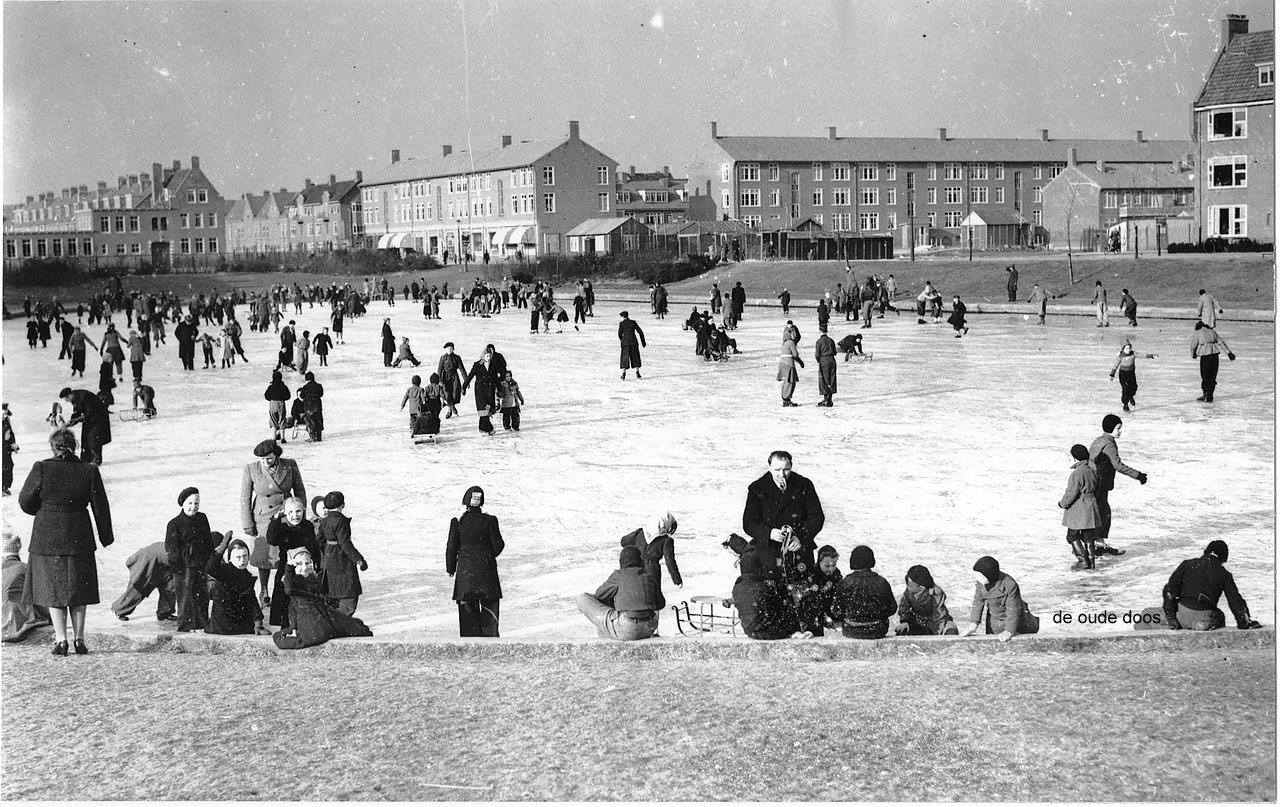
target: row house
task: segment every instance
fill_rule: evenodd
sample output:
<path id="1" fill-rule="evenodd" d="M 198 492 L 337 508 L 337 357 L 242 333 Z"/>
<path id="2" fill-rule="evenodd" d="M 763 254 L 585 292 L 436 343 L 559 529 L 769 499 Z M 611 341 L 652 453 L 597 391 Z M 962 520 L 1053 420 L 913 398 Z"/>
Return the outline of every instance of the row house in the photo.
<path id="1" fill-rule="evenodd" d="M 661 172 L 638 173 L 633 165 L 628 172 L 618 172 L 616 186 L 616 212 L 619 217 L 633 216 L 646 225 L 653 226 L 677 221 L 706 220 L 714 219 L 716 214 L 715 203 L 710 197 L 710 186 L 704 196 L 699 188 L 695 187 L 691 196 L 689 189 L 689 178 L 673 178 L 669 166 L 663 166 Z"/>
<path id="2" fill-rule="evenodd" d="M 510 136 L 502 136 L 499 146 L 488 150 L 454 152 L 449 144 L 442 147 L 440 157 L 400 159 L 399 149 L 391 152 L 391 164 L 370 176 L 362 185 L 361 202 L 365 244 L 376 248 L 409 251 L 438 256 L 468 254 L 478 258 L 487 251 L 492 257 L 531 256 L 566 252 L 565 235 L 577 225 L 593 217 L 613 216 L 617 162 L 580 139 L 579 122 L 570 120 L 567 138 L 515 143 Z"/>
<path id="3" fill-rule="evenodd" d="M 1054 139 L 1043 129 L 1037 139 L 954 138 L 941 128 L 936 138 L 840 138 L 831 126 L 826 137 L 722 136 L 711 122 L 713 177 L 719 179 L 718 207 L 723 216 L 765 229 L 785 229 L 808 219 L 828 231 L 891 235 L 902 248 L 914 237 L 916 244 L 958 245 L 963 221 L 977 205 L 1005 206 L 1030 223 L 1031 239 L 1037 243 L 1048 243 L 1052 234 L 1044 227 L 1042 202 L 1043 188 L 1064 170 L 1067 148 L 1075 148 L 1080 160 L 1133 164 L 1167 164 L 1192 151 L 1190 141 L 1152 141 L 1139 130 L 1131 140 Z"/>
<path id="4" fill-rule="evenodd" d="M 246 193 L 228 206 L 226 217 L 226 237 L 227 251 L 234 255 L 260 255 L 290 252 L 295 249 L 297 228 L 290 222 L 287 210 L 298 194 L 282 188 L 277 191 L 264 190 L 260 195 Z"/>
<path id="5" fill-rule="evenodd" d="M 101 180 L 93 190 L 84 185 L 29 197 L 13 209 L 4 231 L 6 260 L 19 262 L 33 258 L 108 258 L 139 262 L 145 259 L 157 265 L 170 266 L 175 257 L 210 255 L 222 252 L 225 203 L 216 188 L 200 168 L 199 156 L 192 156 L 189 168 L 176 159 L 169 168 L 153 162 L 151 172 L 119 177 L 114 188 Z"/>
<path id="6" fill-rule="evenodd" d="M 338 181 L 332 173 L 327 184 L 314 184 L 307 178 L 302 191 L 296 195 L 286 211 L 291 227 L 296 229 L 295 242 L 299 250 L 310 252 L 323 252 L 350 248 L 364 244 L 360 186 L 363 179 L 362 171 L 356 170 L 354 180 Z"/>
<path id="7" fill-rule="evenodd" d="M 1264 243 L 1274 243 L 1275 163 L 1274 78 L 1274 30 L 1249 33 L 1247 16 L 1228 14 L 1222 24 L 1222 46 L 1193 106 L 1192 138 L 1195 142 L 1200 168 L 1196 187 L 1202 238 L 1251 239 Z"/>

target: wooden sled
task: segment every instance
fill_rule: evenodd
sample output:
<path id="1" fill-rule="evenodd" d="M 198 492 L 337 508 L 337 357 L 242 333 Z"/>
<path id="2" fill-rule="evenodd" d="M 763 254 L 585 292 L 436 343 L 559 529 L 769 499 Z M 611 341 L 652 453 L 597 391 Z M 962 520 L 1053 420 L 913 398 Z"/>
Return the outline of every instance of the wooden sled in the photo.
<path id="1" fill-rule="evenodd" d="M 671 606 L 676 618 L 677 628 L 683 636 L 690 636 L 715 632 L 736 635 L 739 619 L 731 599 L 727 597 L 702 595 L 691 597 L 677 605 Z"/>

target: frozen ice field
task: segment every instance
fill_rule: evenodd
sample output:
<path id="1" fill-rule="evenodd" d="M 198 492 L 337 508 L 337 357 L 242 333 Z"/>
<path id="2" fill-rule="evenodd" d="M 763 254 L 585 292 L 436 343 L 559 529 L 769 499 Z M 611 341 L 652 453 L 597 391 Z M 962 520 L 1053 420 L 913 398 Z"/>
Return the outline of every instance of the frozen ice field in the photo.
<path id="1" fill-rule="evenodd" d="M 345 492 L 355 542 L 370 561 L 358 614 L 381 638 L 438 639 L 456 636 L 456 613 L 443 563 L 447 526 L 469 484 L 482 485 L 508 545 L 498 563 L 504 591 L 503 637 L 588 638 L 595 632 L 572 606 L 572 595 L 596 587 L 616 564 L 619 536 L 647 522 L 659 507 L 677 515 L 682 593 L 665 580 L 667 599 L 729 592 L 737 570 L 720 542 L 740 527 L 745 487 L 765 470 L 768 451 L 779 447 L 795 454 L 795 471 L 814 480 L 828 518 L 818 541 L 838 548 L 844 570 L 850 548 L 866 542 L 897 593 L 910 564 L 928 565 L 960 617 L 968 610 L 971 564 L 990 553 L 1015 577 L 1048 632 L 1054 610 L 1127 612 L 1158 604 L 1161 586 L 1175 565 L 1218 537 L 1230 542 L 1231 567 L 1255 616 L 1271 623 L 1274 611 L 1275 336 L 1272 324 L 1226 323 L 1219 329 L 1240 358 L 1223 364 L 1215 404 L 1200 404 L 1197 363 L 1190 358 L 1191 322 L 1144 320 L 1137 329 L 1052 314 L 1045 328 L 1017 315 L 973 316 L 969 336 L 955 340 L 948 325 L 918 325 L 910 313 L 878 320 L 864 333 L 870 364 L 840 364 L 835 408 L 819 408 L 812 348 L 817 331 L 814 311 L 793 309 L 806 362 L 793 409 L 781 409 L 774 364 L 784 318 L 779 309 L 750 309 L 735 335 L 744 353 L 726 364 L 707 364 L 693 354 L 693 334 L 680 329 L 690 305 L 673 304 L 671 317 L 659 323 L 642 303 L 601 303 L 583 331 L 530 335 L 526 311 L 510 310 L 490 319 L 461 317 L 457 300 L 445 304 L 442 321 L 424 321 L 419 305 L 372 303 L 367 317 L 346 323 L 346 345 L 336 346 L 327 369 L 311 364 L 326 391 L 324 442 L 289 441 L 284 455 L 298 460 L 310 495 L 337 489 Z M 160 540 L 183 486 L 197 485 L 213 529 L 239 532 L 239 484 L 256 442 L 271 435 L 263 399 L 279 337 L 246 331 L 242 341 L 252 362 L 229 368 L 181 372 L 175 340 L 153 350 L 144 378 L 157 389 L 157 420 L 114 423 L 102 470 L 112 505 L 117 543 L 98 553 L 102 603 L 90 609 L 90 631 L 155 632 L 154 596 L 123 624 L 108 609 L 127 581 L 124 559 L 141 545 Z M 1125 417 L 1120 456 L 1151 477 L 1146 487 L 1122 475 L 1113 494 L 1113 543 L 1129 551 L 1092 572 L 1073 572 L 1057 505 L 1071 465 L 1068 447 L 1097 436 L 1103 415 L 1120 410 L 1119 391 L 1107 374 L 1123 338 L 1159 358 L 1138 361 L 1138 409 Z M 490 341 L 504 354 L 526 396 L 521 433 L 479 434 L 470 393 L 435 445 L 411 445 L 406 415 L 396 409 L 413 373 L 430 374 L 445 341 L 454 341 L 468 367 Z M 3 499 L 4 524 L 26 540 L 32 520 L 17 508 L 17 494 L 33 461 L 48 455 L 44 417 L 67 377 L 70 363 L 54 361 L 59 347 L 28 350 L 22 319 L 4 323 L 4 389 L 19 441 L 13 496 Z M 642 379 L 618 380 L 617 313 L 625 307 L 648 335 Z M 423 367 L 384 368 L 379 350 L 381 319 L 389 314 L 396 336 L 408 336 Z M 327 321 L 324 308 L 303 308 L 296 329 L 318 331 Z M 96 364 L 91 356 L 86 380 L 73 384 L 96 390 Z M 833 318 L 836 340 L 857 327 Z M 114 409 L 128 409 L 127 380 Z M 676 633 L 667 614 L 662 634 Z"/>

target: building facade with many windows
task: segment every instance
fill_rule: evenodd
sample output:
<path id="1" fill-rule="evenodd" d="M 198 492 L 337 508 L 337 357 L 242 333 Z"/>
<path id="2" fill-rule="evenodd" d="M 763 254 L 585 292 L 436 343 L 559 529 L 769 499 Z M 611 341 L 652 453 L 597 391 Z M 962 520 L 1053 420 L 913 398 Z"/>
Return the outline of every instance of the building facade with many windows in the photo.
<path id="1" fill-rule="evenodd" d="M 1042 129 L 1038 138 L 1018 139 L 952 138 L 941 128 L 936 138 L 839 138 L 833 126 L 824 137 L 722 136 L 712 122 L 713 183 L 718 179 L 718 197 L 714 200 L 723 216 L 759 227 L 783 227 L 809 219 L 830 231 L 893 235 L 901 248 L 914 236 L 916 243 L 959 244 L 962 222 L 975 206 L 1004 205 L 1030 222 L 1032 240 L 1045 244 L 1053 236 L 1043 225 L 1042 190 L 1066 167 L 1067 148 L 1075 148 L 1080 160 L 1138 164 L 1168 164 L 1193 151 L 1189 141 L 1151 141 L 1139 132 L 1130 140 L 1053 139 Z"/>
<path id="2" fill-rule="evenodd" d="M 1275 171 L 1275 137 L 1274 98 L 1275 86 L 1274 31 L 1248 32 L 1248 18 L 1230 13 L 1223 21 L 1222 46 L 1209 73 L 1204 86 L 1193 105 L 1193 135 L 1199 160 L 1197 189 L 1202 238 L 1250 239 L 1264 243 L 1274 243 Z"/>
<path id="3" fill-rule="evenodd" d="M 691 193 L 689 189 L 689 178 L 673 178 L 669 166 L 664 166 L 660 172 L 637 172 L 634 165 L 628 172 L 618 172 L 616 186 L 616 214 L 620 217 L 633 216 L 646 225 L 653 226 L 678 221 L 710 220 L 715 218 L 715 203 L 710 198 L 710 188 L 704 196 L 701 188 L 695 187 Z"/>
<path id="4" fill-rule="evenodd" d="M 366 246 L 430 254 L 443 258 L 447 250 L 451 262 L 465 252 L 478 261 L 486 251 L 493 258 L 565 253 L 565 235 L 576 225 L 593 217 L 613 216 L 617 162 L 580 139 L 578 121 L 569 121 L 568 138 L 518 143 L 503 135 L 499 146 L 488 150 L 454 152 L 449 144 L 442 147 L 440 157 L 400 159 L 399 150 L 392 150 L 390 165 L 370 175 L 362 184 L 360 198 Z"/>

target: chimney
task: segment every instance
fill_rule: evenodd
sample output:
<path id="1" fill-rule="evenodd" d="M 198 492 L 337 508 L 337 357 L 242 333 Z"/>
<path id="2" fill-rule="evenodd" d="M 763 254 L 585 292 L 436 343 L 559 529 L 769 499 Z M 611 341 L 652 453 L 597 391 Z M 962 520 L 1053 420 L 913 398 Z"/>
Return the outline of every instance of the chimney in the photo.
<path id="1" fill-rule="evenodd" d="M 837 139 L 836 131 L 836 127 L 831 126 L 827 128 L 828 135 L 828 139 L 833 140 Z"/>
<path id="2" fill-rule="evenodd" d="M 146 188 L 150 187 L 151 183 L 151 178 L 150 174 L 146 173 L 141 173 L 138 177 L 142 187 Z"/>
<path id="3" fill-rule="evenodd" d="M 66 198 L 70 196 L 70 188 L 63 188 L 61 191 L 61 197 Z"/>
<path id="4" fill-rule="evenodd" d="M 82 196 L 87 196 L 88 192 L 88 189 L 86 185 L 79 185 L 79 194 Z"/>
<path id="5" fill-rule="evenodd" d="M 199 156 L 191 156 L 190 161 L 192 171 L 199 169 Z"/>
<path id="6" fill-rule="evenodd" d="M 305 188 L 310 188 L 313 186 L 313 182 L 310 178 L 306 178 L 305 181 Z M 283 188 L 282 191 L 283 193 Z"/>
<path id="7" fill-rule="evenodd" d="M 283 187 L 279 189 L 279 193 L 284 194 L 289 193 L 289 191 L 285 188 Z"/>
<path id="8" fill-rule="evenodd" d="M 711 121 L 710 124 L 711 137 L 714 141 L 718 136 L 717 125 L 717 121 Z"/>
<path id="9" fill-rule="evenodd" d="M 97 187 L 99 191 L 107 190 L 107 183 L 104 181 L 97 181 Z"/>
<path id="10" fill-rule="evenodd" d="M 1106 171 L 1106 163 L 1103 159 L 1096 160 L 1096 167 L 1097 171 L 1101 173 Z"/>
<path id="11" fill-rule="evenodd" d="M 163 170 L 161 164 L 156 162 L 151 165 L 152 181 L 153 185 L 158 188 L 162 186 L 164 179 Z"/>
<path id="12" fill-rule="evenodd" d="M 128 175 L 128 186 L 134 186 L 139 184 L 138 175 Z"/>
<path id="13" fill-rule="evenodd" d="M 570 120 L 569 123 L 569 140 L 579 140 L 579 121 Z"/>
<path id="14" fill-rule="evenodd" d="M 449 144 L 443 144 L 442 147 L 442 157 L 449 157 L 452 153 L 452 146 Z"/>
<path id="15" fill-rule="evenodd" d="M 123 189 L 127 184 L 127 177 L 123 175 L 118 176 L 117 183 L 117 189 Z"/>
<path id="16" fill-rule="evenodd" d="M 663 169 L 663 173 L 664 175 L 669 177 L 671 174 L 670 170 L 670 166 L 664 164 Z"/>
<path id="17" fill-rule="evenodd" d="M 941 141 L 947 141 L 948 137 L 946 128 L 938 128 L 938 139 Z"/>
<path id="18" fill-rule="evenodd" d="M 501 147 L 505 148 L 510 146 L 512 142 L 512 137 L 509 135 L 501 135 Z"/>
<path id="19" fill-rule="evenodd" d="M 1140 143 L 1144 142 L 1143 131 L 1141 130 L 1136 130 L 1135 138 L 1136 142 Z"/>
<path id="20" fill-rule="evenodd" d="M 332 186 L 336 184 L 336 174 L 329 174 L 329 185 Z"/>
<path id="21" fill-rule="evenodd" d="M 269 196 L 271 192 L 270 191 L 269 189 L 265 190 L 264 190 L 262 196 L 263 194 L 264 199 Z"/>
<path id="22" fill-rule="evenodd" d="M 1067 151 L 1067 165 L 1070 167 L 1076 167 L 1078 160 L 1078 147 L 1069 147 Z"/>
<path id="23" fill-rule="evenodd" d="M 1247 16 L 1238 14 L 1227 14 L 1222 23 L 1222 47 L 1225 49 L 1236 35 L 1248 33 L 1249 25 Z"/>
<path id="24" fill-rule="evenodd" d="M 400 149 L 392 149 L 390 153 L 390 160 L 391 164 L 399 163 L 400 159 Z"/>
<path id="25" fill-rule="evenodd" d="M 163 169 L 162 180 L 163 178 L 162 184 L 167 184 L 174 174 L 174 170 L 170 168 Z"/>
<path id="26" fill-rule="evenodd" d="M 357 169 L 355 172 L 355 180 L 357 184 L 362 183 L 363 179 L 362 171 Z"/>
<path id="27" fill-rule="evenodd" d="M 636 172 L 636 167 L 632 164 L 629 169 L 628 179 L 634 179 Z"/>
<path id="28" fill-rule="evenodd" d="M 180 160 L 174 160 L 172 164 L 172 168 L 171 170 L 175 173 L 181 170 L 181 165 Z"/>
<path id="29" fill-rule="evenodd" d="M 1040 137 L 1043 142 L 1049 142 L 1050 138 L 1048 129 L 1040 129 Z"/>

